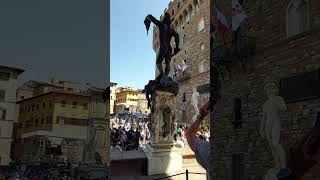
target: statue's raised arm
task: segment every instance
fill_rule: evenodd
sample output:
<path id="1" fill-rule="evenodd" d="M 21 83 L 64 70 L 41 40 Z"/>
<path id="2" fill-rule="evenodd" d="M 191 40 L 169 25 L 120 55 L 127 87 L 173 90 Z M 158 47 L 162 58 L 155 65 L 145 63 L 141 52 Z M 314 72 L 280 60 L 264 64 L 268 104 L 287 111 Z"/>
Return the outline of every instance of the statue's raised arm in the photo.
<path id="1" fill-rule="evenodd" d="M 160 23 L 162 22 L 158 20 L 150 14 L 148 15 L 147 15 L 144 21 L 144 23 L 146 27 L 147 31 L 147 35 L 150 27 L 151 22 L 155 24 L 156 26 L 160 27 L 162 23 Z"/>

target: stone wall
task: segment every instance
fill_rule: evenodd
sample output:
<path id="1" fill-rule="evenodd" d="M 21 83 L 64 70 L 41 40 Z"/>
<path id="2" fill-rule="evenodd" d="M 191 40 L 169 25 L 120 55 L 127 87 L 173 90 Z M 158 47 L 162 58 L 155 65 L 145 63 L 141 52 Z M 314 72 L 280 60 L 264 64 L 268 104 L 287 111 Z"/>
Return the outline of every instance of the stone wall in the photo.
<path id="1" fill-rule="evenodd" d="M 237 154 L 243 154 L 243 169 L 239 169 L 244 173 L 242 179 L 259 180 L 266 174 L 269 169 L 275 166 L 271 152 L 267 141 L 260 136 L 259 131 L 260 122 L 262 117 L 262 105 L 268 99 L 263 88 L 267 81 L 272 80 L 275 84 L 279 85 L 281 79 L 293 76 L 305 72 L 314 71 L 320 68 L 320 47 L 318 23 L 320 8 L 318 1 L 309 1 L 310 9 L 310 30 L 290 38 L 286 38 L 286 22 L 285 9 L 289 1 L 265 1 L 247 0 L 243 6 L 248 16 L 247 22 L 248 28 L 248 34 L 255 36 L 257 45 L 256 55 L 247 61 L 247 71 L 243 71 L 240 67 L 239 63 L 235 61 L 231 66 L 231 78 L 223 81 L 222 86 L 223 96 L 217 105 L 211 120 L 211 179 L 218 180 L 231 180 L 233 172 L 232 167 L 233 162 L 232 155 Z M 293 103 L 287 103 L 288 110 L 281 114 L 281 122 L 282 126 L 281 137 L 281 143 L 287 153 L 290 145 L 299 137 L 303 136 L 312 126 L 316 112 L 320 111 L 320 98 L 314 98 L 308 100 L 300 101 Z M 236 96 L 242 99 L 242 112 L 243 126 L 239 129 L 234 129 L 232 123 L 233 100 Z M 217 3 L 221 11 L 230 19 L 231 4 L 223 3 L 218 0 Z"/>

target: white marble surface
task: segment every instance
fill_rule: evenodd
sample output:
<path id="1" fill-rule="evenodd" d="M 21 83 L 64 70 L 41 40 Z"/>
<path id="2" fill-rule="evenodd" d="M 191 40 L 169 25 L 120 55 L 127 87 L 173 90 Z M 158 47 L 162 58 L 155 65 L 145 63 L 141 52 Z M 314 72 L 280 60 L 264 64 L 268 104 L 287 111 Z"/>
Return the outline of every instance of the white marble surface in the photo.
<path id="1" fill-rule="evenodd" d="M 171 173 L 180 172 L 182 169 L 182 156 L 177 152 L 172 152 L 167 155 L 159 156 L 154 153 L 150 156 L 148 156 L 148 175 L 164 174 Z"/>

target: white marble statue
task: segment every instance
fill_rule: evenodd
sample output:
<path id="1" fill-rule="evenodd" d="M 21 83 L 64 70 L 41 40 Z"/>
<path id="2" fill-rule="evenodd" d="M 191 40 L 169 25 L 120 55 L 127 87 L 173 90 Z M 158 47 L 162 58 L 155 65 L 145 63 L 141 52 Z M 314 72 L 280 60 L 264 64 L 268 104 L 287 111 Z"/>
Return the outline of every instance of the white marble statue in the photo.
<path id="1" fill-rule="evenodd" d="M 268 171 L 265 177 L 266 180 L 276 179 L 276 175 L 280 170 L 287 169 L 286 164 L 286 156 L 285 152 L 280 143 L 281 128 L 280 115 L 280 111 L 286 111 L 287 107 L 282 97 L 276 96 L 277 88 L 274 83 L 269 83 L 265 85 L 264 89 L 267 93 L 268 99 L 263 106 L 263 117 L 261 121 L 260 128 L 260 133 L 262 137 L 267 139 L 273 155 L 275 162 L 276 166 Z"/>
<path id="2" fill-rule="evenodd" d="M 193 120 L 194 122 L 199 114 L 199 110 L 198 105 L 200 95 L 197 91 L 196 88 L 193 88 L 192 101 L 192 103 L 191 101 L 193 108 L 194 106 L 195 111 L 195 115 L 193 116 Z"/>

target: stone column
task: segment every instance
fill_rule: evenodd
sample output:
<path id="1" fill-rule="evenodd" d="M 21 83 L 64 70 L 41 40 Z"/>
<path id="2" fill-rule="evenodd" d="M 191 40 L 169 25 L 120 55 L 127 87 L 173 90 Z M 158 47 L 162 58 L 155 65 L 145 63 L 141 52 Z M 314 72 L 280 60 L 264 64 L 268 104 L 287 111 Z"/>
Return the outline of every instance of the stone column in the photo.
<path id="1" fill-rule="evenodd" d="M 177 151 L 174 145 L 173 137 L 176 130 L 176 120 L 174 116 L 175 95 L 171 92 L 162 90 L 157 90 L 159 91 L 155 91 L 154 104 L 155 106 L 153 114 L 151 116 L 151 132 L 152 136 L 150 144 L 148 144 L 144 150 L 148 158 L 148 175 L 160 174 L 171 173 L 177 172 L 182 170 L 182 157 Z"/>

